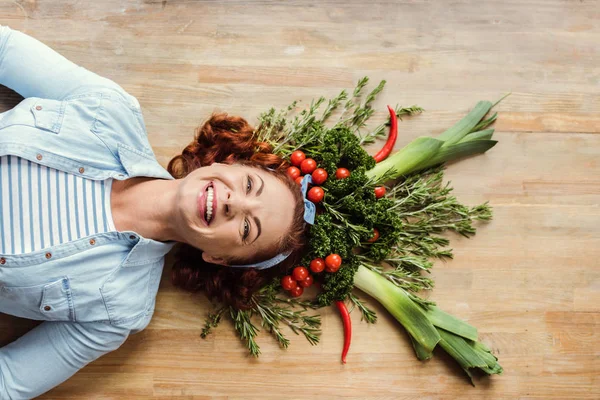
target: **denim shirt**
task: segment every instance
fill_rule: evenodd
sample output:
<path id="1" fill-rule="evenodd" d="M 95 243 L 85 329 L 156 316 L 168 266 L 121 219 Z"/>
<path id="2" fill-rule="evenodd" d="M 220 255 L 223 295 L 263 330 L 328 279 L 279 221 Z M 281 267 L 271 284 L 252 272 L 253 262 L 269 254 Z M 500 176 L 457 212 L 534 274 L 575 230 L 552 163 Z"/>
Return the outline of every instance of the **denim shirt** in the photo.
<path id="1" fill-rule="evenodd" d="M 92 235 L 40 250 L 18 255 L 0 255 L 0 312 L 44 322 L 20 338 L 0 349 L 0 399 L 28 399 L 39 395 L 63 382 L 88 363 L 119 347 L 131 333 L 137 333 L 147 326 L 153 314 L 165 256 L 177 242 L 161 242 L 145 238 L 133 231 L 111 231 Z M 16 155 L 40 164 L 94 180 L 111 178 L 121 180 L 139 176 L 163 179 L 174 179 L 157 161 L 148 140 L 139 102 L 116 83 L 76 65 L 36 39 L 6 26 L 0 26 L 0 83 L 18 92 L 25 98 L 12 109 L 0 114 L 0 155 Z"/>

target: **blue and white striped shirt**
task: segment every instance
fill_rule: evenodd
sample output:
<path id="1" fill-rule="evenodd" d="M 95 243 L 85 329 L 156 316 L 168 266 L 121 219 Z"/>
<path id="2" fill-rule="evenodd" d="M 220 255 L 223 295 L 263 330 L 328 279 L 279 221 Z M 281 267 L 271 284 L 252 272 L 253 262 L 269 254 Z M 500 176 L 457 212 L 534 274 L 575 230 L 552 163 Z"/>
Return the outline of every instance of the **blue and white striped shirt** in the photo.
<path id="1" fill-rule="evenodd" d="M 111 214 L 110 197 L 112 178 L 104 180 L 92 180 L 44 166 L 17 156 L 10 155 L 0 157 L 0 254 L 23 254 L 75 240 L 86 236 L 115 230 Z"/>

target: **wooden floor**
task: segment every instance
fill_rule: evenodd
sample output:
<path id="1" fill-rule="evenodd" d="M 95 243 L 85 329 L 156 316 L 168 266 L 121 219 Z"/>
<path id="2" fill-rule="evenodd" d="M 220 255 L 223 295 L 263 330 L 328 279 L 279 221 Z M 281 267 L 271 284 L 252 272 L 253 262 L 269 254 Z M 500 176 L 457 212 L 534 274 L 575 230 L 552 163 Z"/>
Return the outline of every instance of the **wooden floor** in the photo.
<path id="1" fill-rule="evenodd" d="M 378 306 L 379 322 L 372 327 L 360 321 L 359 312 L 353 312 L 354 334 L 347 365 L 339 364 L 343 338 L 341 322 L 334 309 L 323 309 L 323 342 L 315 347 L 294 334 L 291 349 L 281 351 L 269 335 L 259 337 L 263 355 L 257 360 L 249 358 L 228 321 L 205 340 L 198 337 L 210 304 L 202 297 L 179 292 L 168 281 L 172 260 L 168 257 L 153 319 L 147 330 L 132 336 L 120 349 L 95 361 L 41 399 L 134 399 L 138 398 L 221 399 L 360 399 L 471 398 L 475 399 L 554 398 L 600 398 L 600 1 L 517 0 L 479 1 L 266 1 L 149 1 L 0 0 L 0 23 L 36 37 L 87 68 L 115 80 L 140 100 L 152 145 L 162 165 L 192 139 L 194 127 L 216 109 L 256 120 L 258 112 L 299 99 L 304 102 L 319 95 L 335 95 L 343 88 L 352 89 L 358 78 L 368 74 L 374 83 L 386 78 L 388 84 L 376 103 L 375 125 L 386 117 L 385 104 L 420 105 L 426 113 L 401 122 L 398 148 L 419 135 L 436 135 L 459 119 L 480 99 L 496 100 L 509 91 L 513 93 L 498 106 L 497 145 L 490 153 L 451 165 L 446 173 L 459 199 L 470 205 L 489 200 L 495 211 L 493 222 L 481 226 L 475 239 L 451 237 L 456 259 L 435 267 L 437 286 L 430 296 L 444 309 L 478 326 L 481 338 L 498 355 L 505 374 L 478 380 L 472 388 L 455 362 L 441 354 L 428 362 L 417 362 L 405 332 Z M 0 316 L 0 346 L 8 343 L 37 324 L 4 315 Z M 16 94 L 2 89 L 0 99 L 3 111 L 20 100 Z"/>

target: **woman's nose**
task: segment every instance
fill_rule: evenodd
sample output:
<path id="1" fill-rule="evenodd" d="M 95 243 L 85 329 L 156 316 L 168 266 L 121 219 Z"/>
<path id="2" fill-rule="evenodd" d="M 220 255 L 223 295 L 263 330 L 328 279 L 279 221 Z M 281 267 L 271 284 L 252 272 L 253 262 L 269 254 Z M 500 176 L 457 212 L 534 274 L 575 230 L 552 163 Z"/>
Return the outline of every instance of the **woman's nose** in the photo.
<path id="1" fill-rule="evenodd" d="M 225 209 L 227 215 L 234 215 L 239 212 L 251 213 L 261 204 L 256 198 L 249 196 L 239 196 L 228 192 L 226 196 Z"/>

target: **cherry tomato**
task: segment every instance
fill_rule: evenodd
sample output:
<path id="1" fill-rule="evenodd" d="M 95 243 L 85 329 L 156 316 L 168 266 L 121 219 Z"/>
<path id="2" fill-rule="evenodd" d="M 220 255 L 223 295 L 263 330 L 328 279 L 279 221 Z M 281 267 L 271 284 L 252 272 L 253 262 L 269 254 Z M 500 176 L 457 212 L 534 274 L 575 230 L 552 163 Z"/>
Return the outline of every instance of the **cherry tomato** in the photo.
<path id="1" fill-rule="evenodd" d="M 309 287 L 313 284 L 314 278 L 310 275 L 308 275 L 304 280 L 300 281 L 298 281 L 298 285 L 299 285 L 302 287 Z"/>
<path id="2" fill-rule="evenodd" d="M 367 242 L 375 242 L 380 236 L 379 232 L 377 228 L 374 228 L 374 232 L 373 237 L 367 240 Z"/>
<path id="3" fill-rule="evenodd" d="M 291 276 L 290 275 L 286 275 L 281 279 L 281 283 L 282 287 L 286 290 L 290 290 L 297 286 L 296 280 Z"/>
<path id="4" fill-rule="evenodd" d="M 337 254 L 334 253 L 327 256 L 325 260 L 325 264 L 326 266 L 325 270 L 328 272 L 337 272 L 339 269 L 341 265 L 342 261 L 341 257 Z"/>
<path id="5" fill-rule="evenodd" d="M 289 292 L 292 297 L 297 297 L 301 296 L 304 290 L 303 287 L 299 286 L 296 286 L 296 287 L 290 290 Z"/>
<path id="6" fill-rule="evenodd" d="M 306 157 L 305 153 L 299 150 L 297 150 L 292 153 L 290 158 L 292 165 L 298 167 L 301 165 L 302 161 L 306 159 Z"/>
<path id="7" fill-rule="evenodd" d="M 304 176 L 300 176 L 296 178 L 295 177 L 295 182 L 299 185 L 301 185 L 303 177 Z"/>
<path id="8" fill-rule="evenodd" d="M 294 166 L 289 166 L 291 167 L 288 167 L 287 171 L 286 171 L 289 177 L 295 180 L 295 179 L 301 175 L 300 169 Z"/>
<path id="9" fill-rule="evenodd" d="M 384 196 L 386 192 L 386 191 L 385 187 L 381 186 L 378 186 L 374 188 L 375 196 L 378 199 Z"/>
<path id="10" fill-rule="evenodd" d="M 350 172 L 348 169 L 344 168 L 338 168 L 336 171 L 336 178 L 339 179 L 344 179 L 349 177 L 350 176 Z"/>
<path id="11" fill-rule="evenodd" d="M 313 184 L 318 185 L 320 185 L 324 183 L 327 179 L 328 175 L 325 169 L 321 168 L 318 168 L 312 172 L 312 178 Z"/>
<path id="12" fill-rule="evenodd" d="M 324 191 L 321 187 L 317 186 L 316 186 L 314 187 L 313 187 L 308 191 L 307 196 L 308 200 L 309 200 L 314 203 L 317 203 L 322 201 L 324 197 Z"/>
<path id="13" fill-rule="evenodd" d="M 299 266 L 294 268 L 292 275 L 295 280 L 300 281 L 304 280 L 309 274 L 308 270 L 304 267 L 303 266 Z"/>
<path id="14" fill-rule="evenodd" d="M 307 158 L 301 162 L 300 167 L 301 171 L 305 174 L 310 174 L 317 168 L 317 164 L 315 160 L 311 158 Z"/>
<path id="15" fill-rule="evenodd" d="M 316 258 L 311 261 L 310 266 L 310 270 L 314 273 L 318 273 L 322 272 L 325 268 L 325 262 L 326 261 L 321 258 Z"/>

